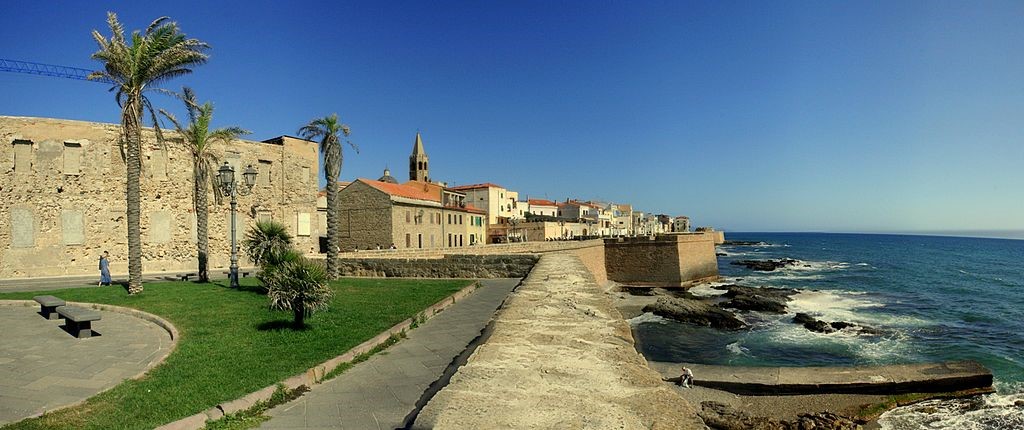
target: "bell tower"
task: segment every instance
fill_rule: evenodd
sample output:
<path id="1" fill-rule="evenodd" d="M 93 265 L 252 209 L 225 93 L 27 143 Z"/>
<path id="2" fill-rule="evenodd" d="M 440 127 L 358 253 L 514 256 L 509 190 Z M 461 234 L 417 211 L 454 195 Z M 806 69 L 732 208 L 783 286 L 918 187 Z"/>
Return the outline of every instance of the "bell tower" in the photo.
<path id="1" fill-rule="evenodd" d="M 410 164 L 409 177 L 411 181 L 429 182 L 428 167 L 428 157 L 425 152 L 420 133 L 417 131 L 415 138 L 414 147 L 411 155 L 410 156 Z"/>

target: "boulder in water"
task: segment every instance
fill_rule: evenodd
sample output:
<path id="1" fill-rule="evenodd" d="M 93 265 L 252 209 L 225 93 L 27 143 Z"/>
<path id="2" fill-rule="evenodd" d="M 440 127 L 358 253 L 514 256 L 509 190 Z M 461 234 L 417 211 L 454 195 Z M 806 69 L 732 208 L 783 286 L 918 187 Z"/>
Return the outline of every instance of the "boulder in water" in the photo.
<path id="1" fill-rule="evenodd" d="M 740 260 L 731 262 L 732 265 L 741 265 L 753 270 L 762 271 L 771 271 L 788 266 L 797 264 L 798 260 L 785 258 L 778 260 Z"/>
<path id="2" fill-rule="evenodd" d="M 750 311 L 756 311 L 780 314 L 786 313 L 787 306 L 782 301 L 764 296 L 758 295 L 739 295 L 734 297 L 730 300 L 725 302 L 719 303 L 719 307 Z"/>
<path id="3" fill-rule="evenodd" d="M 704 301 L 663 296 L 658 298 L 656 302 L 643 307 L 643 312 L 649 312 L 681 322 L 720 329 L 735 330 L 746 328 L 746 324 L 737 318 L 732 313 L 711 305 Z"/>

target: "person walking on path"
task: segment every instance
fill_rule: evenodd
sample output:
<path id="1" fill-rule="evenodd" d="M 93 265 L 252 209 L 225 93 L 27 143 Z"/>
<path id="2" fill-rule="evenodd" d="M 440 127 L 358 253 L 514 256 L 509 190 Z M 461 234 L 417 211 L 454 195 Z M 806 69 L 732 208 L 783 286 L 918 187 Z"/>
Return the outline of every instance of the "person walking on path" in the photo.
<path id="1" fill-rule="evenodd" d="M 107 286 L 111 285 L 111 280 L 109 268 L 109 260 L 108 262 L 109 253 L 108 251 L 104 251 L 99 260 L 99 267 L 101 279 L 100 278 L 99 286 Z"/>
<path id="2" fill-rule="evenodd" d="M 686 388 L 692 388 L 693 378 L 693 374 L 692 370 L 684 366 L 682 369 L 682 374 L 680 378 L 680 385 Z"/>

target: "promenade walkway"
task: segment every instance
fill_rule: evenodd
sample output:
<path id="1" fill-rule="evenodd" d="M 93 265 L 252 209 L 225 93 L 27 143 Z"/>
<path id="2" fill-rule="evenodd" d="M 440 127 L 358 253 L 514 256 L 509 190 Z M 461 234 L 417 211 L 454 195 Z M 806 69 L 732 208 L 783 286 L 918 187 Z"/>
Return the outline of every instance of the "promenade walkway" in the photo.
<path id="1" fill-rule="evenodd" d="M 442 378 L 447 368 L 481 333 L 505 298 L 519 282 L 518 278 L 481 280 L 482 287 L 408 333 L 407 339 L 359 364 L 337 377 L 317 386 L 297 400 L 277 407 L 267 412 L 272 418 L 260 427 L 266 429 L 390 429 L 402 427 L 433 382 Z"/>
<path id="2" fill-rule="evenodd" d="M 168 332 L 153 323 L 131 316 L 114 312 L 99 311 L 103 319 L 92 324 L 98 336 L 84 339 L 77 339 L 60 328 L 64 320 L 47 320 L 37 313 L 40 308 L 17 305 L 0 305 L 0 383 L 0 425 L 16 421 L 83 400 L 145 370 L 167 353 L 172 343 Z"/>

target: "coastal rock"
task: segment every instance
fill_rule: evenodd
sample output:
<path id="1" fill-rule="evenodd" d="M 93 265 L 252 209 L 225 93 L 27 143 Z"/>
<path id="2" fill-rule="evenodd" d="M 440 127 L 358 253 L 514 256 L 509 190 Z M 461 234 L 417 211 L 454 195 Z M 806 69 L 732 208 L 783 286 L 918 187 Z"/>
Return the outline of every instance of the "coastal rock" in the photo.
<path id="1" fill-rule="evenodd" d="M 797 294 L 798 290 L 766 287 L 762 288 L 749 287 L 732 284 L 731 285 L 715 286 L 714 289 L 727 291 L 723 296 L 732 299 L 719 304 L 720 307 L 731 308 L 742 310 L 766 312 L 784 314 L 787 308 L 786 303 L 792 295 Z"/>
<path id="2" fill-rule="evenodd" d="M 1024 407 L 1024 400 L 1016 400 L 1014 403 L 1015 406 L 1020 407 Z"/>
<path id="3" fill-rule="evenodd" d="M 829 322 L 819 320 L 805 313 L 798 313 L 793 317 L 792 322 L 798 324 L 802 324 L 806 329 L 821 333 L 831 333 L 836 331 L 849 329 L 856 330 L 861 334 L 876 335 L 880 335 L 883 333 L 881 330 L 848 322 L 841 321 Z"/>
<path id="4" fill-rule="evenodd" d="M 791 421 L 771 419 L 766 417 L 752 416 L 745 412 L 719 402 L 705 401 L 701 403 L 701 410 L 698 414 L 709 428 L 720 430 L 745 430 L 749 429 L 766 430 L 812 430 L 821 429 L 844 430 L 852 430 L 861 428 L 859 424 L 851 419 L 828 412 L 822 412 L 811 414 L 800 414 L 796 420 Z"/>
<path id="5" fill-rule="evenodd" d="M 723 257 L 723 256 L 727 256 L 727 254 L 726 253 L 716 252 L 716 256 Z"/>
<path id="6" fill-rule="evenodd" d="M 740 310 L 766 312 L 780 314 L 786 313 L 787 306 L 776 299 L 758 295 L 739 295 L 725 302 L 719 303 L 719 307 L 736 309 Z"/>
<path id="7" fill-rule="evenodd" d="M 859 424 L 851 419 L 828 412 L 821 412 L 812 414 L 800 414 L 796 421 L 786 422 L 789 429 L 811 430 L 816 429 L 851 430 L 862 428 Z"/>
<path id="8" fill-rule="evenodd" d="M 732 313 L 716 307 L 704 301 L 669 297 L 659 297 L 655 303 L 645 306 L 642 312 L 650 312 L 663 317 L 670 318 L 677 321 L 702 326 L 706 326 L 719 329 L 736 330 L 746 328 L 746 324 L 737 318 Z"/>
<path id="9" fill-rule="evenodd" d="M 830 333 L 836 330 L 827 322 L 819 320 L 805 313 L 797 313 L 792 320 L 794 323 L 801 324 L 808 330 L 823 333 Z"/>
<path id="10" fill-rule="evenodd" d="M 764 417 L 757 417 L 751 416 L 744 412 L 735 409 L 723 403 L 712 401 L 705 401 L 701 403 L 701 410 L 697 413 L 700 417 L 709 428 L 719 430 L 744 430 L 748 429 L 769 430 L 785 430 L 787 427 L 782 422 Z"/>
<path id="11" fill-rule="evenodd" d="M 831 322 L 830 325 L 833 329 L 838 330 L 844 330 L 842 329 L 857 327 L 857 325 L 852 323 L 840 321 L 836 321 L 838 322 Z"/>
<path id="12" fill-rule="evenodd" d="M 741 265 L 753 270 L 762 271 L 771 271 L 788 266 L 798 264 L 799 260 L 784 258 L 786 259 L 774 260 L 740 260 L 731 262 L 732 265 Z"/>

